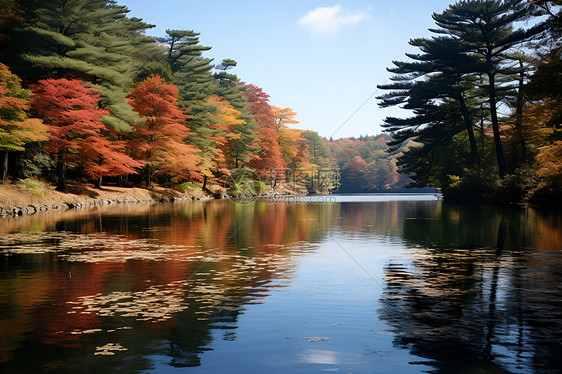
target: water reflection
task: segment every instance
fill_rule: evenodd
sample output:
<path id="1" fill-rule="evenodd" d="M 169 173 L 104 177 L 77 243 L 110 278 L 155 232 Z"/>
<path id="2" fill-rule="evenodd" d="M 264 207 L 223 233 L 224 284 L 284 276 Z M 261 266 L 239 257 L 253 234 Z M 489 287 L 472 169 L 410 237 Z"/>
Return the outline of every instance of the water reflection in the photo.
<path id="1" fill-rule="evenodd" d="M 228 200 L 147 207 L 118 207 L 113 209 L 53 213 L 0 223 L 0 363 L 3 373 L 96 371 L 129 373 L 156 370 L 161 363 L 174 367 L 205 367 L 204 353 L 239 339 L 241 316 L 254 304 L 266 303 L 269 296 L 295 284 L 303 259 L 313 257 L 335 237 L 352 253 L 355 246 L 369 248 L 359 255 L 381 259 L 371 274 L 384 273 L 384 287 L 378 315 L 387 325 L 366 328 L 368 339 L 357 342 L 365 350 L 391 326 L 396 348 L 409 350 L 418 362 L 394 364 L 403 371 L 426 370 L 429 364 L 437 372 L 457 372 L 481 370 L 492 372 L 555 372 L 562 364 L 558 355 L 562 328 L 561 254 L 562 235 L 560 215 L 531 210 L 460 209 L 432 201 L 345 202 L 332 204 L 257 203 L 233 206 Z M 339 346 L 337 332 L 298 340 L 293 365 L 322 365 L 326 368 L 367 372 L 393 355 L 387 352 L 374 355 L 348 351 L 346 346 Z M 329 283 L 316 283 L 337 313 L 344 311 L 362 320 L 370 319 L 352 305 L 339 305 L 342 299 L 355 300 L 365 298 L 347 284 L 364 286 L 365 274 L 356 269 L 339 279 L 327 278 Z M 290 354 L 283 342 L 269 342 L 280 358 Z M 287 326 L 285 335 L 302 336 L 299 326 Z M 258 331 L 271 328 L 262 320 L 256 322 Z M 228 361 L 219 367 L 237 372 Z M 338 286 L 343 295 L 326 291 Z M 288 372 L 298 368 L 286 362 Z M 352 366 L 367 361 L 368 367 Z M 285 302 L 296 303 L 288 295 Z M 245 347 L 249 353 L 258 347 Z"/>
<path id="2" fill-rule="evenodd" d="M 181 367 L 200 365 L 200 354 L 208 349 L 213 339 L 213 331 L 224 331 L 222 338 L 227 341 L 235 339 L 236 320 L 246 305 L 261 303 L 271 290 L 283 286 L 291 276 L 296 258 L 315 249 L 310 243 L 321 240 L 325 233 L 314 223 L 333 219 L 331 205 L 314 206 L 258 203 L 243 206 L 217 201 L 153 207 L 125 208 L 89 213 L 81 211 L 34 217 L 36 220 L 11 221 L 2 228 L 6 232 L 0 241 L 2 252 L 0 287 L 0 361 L 6 369 L 19 372 L 39 367 L 58 372 L 73 371 L 80 365 L 104 365 L 94 356 L 130 357 L 134 365 L 125 370 L 150 370 L 151 362 L 144 357 L 155 354 L 168 356 L 170 366 Z M 109 357 L 103 363 L 114 369 L 122 364 Z M 74 357 L 72 366 L 60 360 L 63 355 Z"/>
<path id="3" fill-rule="evenodd" d="M 429 211 L 413 211 L 411 217 L 404 222 L 404 238 L 412 245 L 410 261 L 405 262 L 393 261 L 385 267 L 385 289 L 382 300 L 381 318 L 393 326 L 396 345 L 430 361 L 423 364 L 434 366 L 434 373 L 503 372 L 558 372 L 562 366 L 560 351 L 562 324 L 562 291 L 559 284 L 562 274 L 562 256 L 560 249 L 562 234 L 560 216 L 529 209 L 502 210 L 461 208 L 444 205 Z"/>

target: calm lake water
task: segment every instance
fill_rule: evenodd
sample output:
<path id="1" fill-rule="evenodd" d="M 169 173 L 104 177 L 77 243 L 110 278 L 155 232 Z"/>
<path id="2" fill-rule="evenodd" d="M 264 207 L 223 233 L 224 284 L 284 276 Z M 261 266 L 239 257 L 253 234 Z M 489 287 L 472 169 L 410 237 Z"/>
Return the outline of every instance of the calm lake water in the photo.
<path id="1" fill-rule="evenodd" d="M 368 195 L 253 202 L 249 204 L 234 204 L 229 200 L 53 213 L 0 221 L 0 373 L 316 373 L 325 371 L 347 373 L 562 373 L 562 214 L 528 208 L 469 208 L 446 205 L 431 195 Z"/>

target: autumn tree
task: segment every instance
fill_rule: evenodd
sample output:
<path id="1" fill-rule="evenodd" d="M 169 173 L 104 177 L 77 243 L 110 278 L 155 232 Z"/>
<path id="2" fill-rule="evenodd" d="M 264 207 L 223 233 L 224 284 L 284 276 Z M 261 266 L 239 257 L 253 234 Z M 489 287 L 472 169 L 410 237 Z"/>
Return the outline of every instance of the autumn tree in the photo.
<path id="1" fill-rule="evenodd" d="M 296 119 L 297 113 L 292 109 L 287 107 L 287 108 L 272 107 L 273 114 L 274 114 L 276 131 L 278 131 L 287 127 L 294 124 L 298 124 L 300 122 Z"/>
<path id="2" fill-rule="evenodd" d="M 0 0 L 0 46 L 5 47 L 5 45 L 9 40 L 12 30 L 22 24 L 25 20 L 21 6 L 16 0 Z M 0 56 L 4 57 L 3 54 L 5 53 L 1 53 Z"/>
<path id="3" fill-rule="evenodd" d="M 57 166 L 57 189 L 64 192 L 67 186 L 66 165 L 79 166 L 87 177 L 94 179 L 101 184 L 100 177 L 132 173 L 140 164 L 123 153 L 124 144 L 120 142 L 112 142 L 103 136 L 109 130 L 101 120 L 107 114 L 107 110 L 99 108 L 100 99 L 99 91 L 89 85 L 78 80 L 69 80 L 65 78 L 42 80 L 32 87 L 34 97 L 32 108 L 35 114 L 42 119 L 49 127 L 50 138 L 46 146 L 46 150 L 51 153 L 56 160 Z"/>
<path id="4" fill-rule="evenodd" d="M 399 176 L 396 165 L 395 160 L 388 158 L 376 160 L 368 164 L 365 171 L 366 186 L 367 190 L 376 191 L 387 191 L 393 189 L 399 181 Z"/>
<path id="5" fill-rule="evenodd" d="M 253 157 L 248 166 L 256 171 L 259 176 L 263 178 L 275 177 L 277 173 L 271 171 L 277 169 L 285 169 L 287 166 L 282 156 L 281 148 L 278 142 L 278 133 L 276 127 L 276 120 L 273 113 L 272 107 L 269 103 L 270 96 L 260 88 L 251 84 L 247 84 L 245 93 L 248 103 L 248 108 L 254 119 L 258 123 L 256 143 L 260 146 L 261 150 L 258 154 Z"/>
<path id="6" fill-rule="evenodd" d="M 28 113 L 29 108 L 27 91 L 21 88 L 21 81 L 15 74 L 11 73 L 7 66 L 0 63 L 0 150 L 2 154 L 2 181 L 6 183 L 8 175 L 8 156 L 10 152 L 23 151 L 26 144 L 35 141 L 43 141 L 47 140 L 47 128 L 39 119 L 33 118 L 29 118 Z"/>
<path id="7" fill-rule="evenodd" d="M 386 151 L 389 147 L 384 136 L 379 135 L 377 136 L 362 136 L 358 138 L 342 138 L 325 143 L 330 150 L 331 162 L 339 167 L 341 174 L 341 191 L 356 192 L 386 191 L 404 187 L 406 181 L 400 180 L 396 163 L 396 156 Z"/>
<path id="8" fill-rule="evenodd" d="M 303 136 L 304 130 L 289 128 L 279 130 L 278 135 L 278 141 L 281 148 L 281 152 L 286 163 L 289 168 L 294 169 L 301 168 L 309 166 L 309 158 L 308 145 L 306 140 Z"/>
<path id="9" fill-rule="evenodd" d="M 153 176 L 167 176 L 177 181 L 202 181 L 201 171 L 198 165 L 199 160 L 196 147 L 184 143 L 190 131 L 185 124 L 188 117 L 179 109 L 177 100 L 179 92 L 174 85 L 165 83 L 160 76 L 151 76 L 139 83 L 137 87 L 133 89 L 129 97 L 130 102 L 134 109 L 142 116 L 146 118 L 146 122 L 142 125 L 137 126 L 130 136 L 129 146 L 135 158 L 146 162 L 146 178 L 147 186 L 151 187 Z"/>
<path id="10" fill-rule="evenodd" d="M 260 150 L 259 146 L 254 143 L 257 135 L 256 130 L 258 125 L 249 111 L 247 99 L 243 92 L 245 87 L 239 82 L 238 77 L 229 71 L 237 65 L 236 61 L 229 59 L 225 59 L 219 64 L 215 66 L 216 73 L 214 74 L 215 82 L 215 93 L 222 98 L 221 100 L 227 102 L 240 113 L 240 118 L 243 122 L 236 126 L 233 131 L 240 136 L 234 143 L 230 153 L 234 156 L 235 168 L 240 168 L 244 166 L 251 160 L 253 155 L 257 154 Z"/>
<path id="11" fill-rule="evenodd" d="M 364 182 L 364 175 L 368 165 L 364 159 L 360 156 L 356 155 L 345 167 L 342 172 L 342 177 L 348 185 L 353 186 L 358 190 L 362 188 L 367 189 Z"/>
<path id="12" fill-rule="evenodd" d="M 278 137 L 278 142 L 281 148 L 281 152 L 284 160 L 288 167 L 294 169 L 301 167 L 305 167 L 309 165 L 308 160 L 309 156 L 307 140 L 303 135 L 304 134 L 304 130 L 289 128 L 289 125 L 298 124 L 299 122 L 296 118 L 297 113 L 290 108 L 284 108 L 272 107 L 273 114 Z"/>
<path id="13" fill-rule="evenodd" d="M 215 131 L 213 135 L 209 139 L 215 142 L 215 147 L 211 169 L 215 178 L 222 179 L 228 174 L 230 170 L 236 167 L 236 154 L 234 150 L 236 144 L 239 140 L 241 135 L 234 130 L 245 123 L 240 117 L 240 112 L 226 101 L 223 101 L 218 95 L 212 95 L 207 102 L 208 105 L 214 106 L 215 110 L 213 114 L 215 118 L 210 128 Z"/>
<path id="14" fill-rule="evenodd" d="M 538 145 L 535 157 L 537 165 L 537 184 L 533 186 L 530 197 L 532 202 L 548 205 L 556 204 L 562 206 L 562 74 L 562 14 L 561 1 L 531 0 L 538 15 L 545 17 L 543 24 L 545 30 L 535 45 L 536 69 L 525 89 L 529 102 L 525 107 L 523 113 L 524 129 L 531 130 L 531 136 L 527 139 L 533 144 Z"/>

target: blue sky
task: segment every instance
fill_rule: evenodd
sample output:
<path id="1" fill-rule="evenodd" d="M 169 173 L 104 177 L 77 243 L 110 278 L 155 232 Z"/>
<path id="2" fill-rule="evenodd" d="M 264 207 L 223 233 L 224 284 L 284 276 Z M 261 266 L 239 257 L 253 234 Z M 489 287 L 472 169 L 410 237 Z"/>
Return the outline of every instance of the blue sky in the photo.
<path id="1" fill-rule="evenodd" d="M 271 104 L 280 107 L 292 107 L 298 114 L 299 128 L 317 131 L 320 135 L 333 138 L 380 133 L 382 120 L 388 115 L 403 115 L 399 109 L 380 109 L 375 98 L 371 98 L 349 121 L 345 122 L 373 93 L 379 94 L 375 86 L 385 83 L 390 75 L 385 70 L 393 60 L 405 60 L 404 53 L 415 51 L 407 45 L 409 38 L 429 35 L 427 28 L 434 26 L 430 14 L 443 11 L 452 1 L 448 0 L 414 0 L 374 1 L 352 0 L 342 1 L 286 0 L 282 1 L 230 0 L 209 0 L 203 1 L 181 0 L 118 0 L 119 4 L 125 5 L 131 10 L 130 14 L 157 26 L 147 33 L 156 36 L 163 36 L 166 29 L 187 29 L 199 32 L 202 44 L 213 48 L 205 55 L 218 61 L 230 57 L 239 63 L 234 71 L 242 81 L 262 87 L 271 97 Z"/>

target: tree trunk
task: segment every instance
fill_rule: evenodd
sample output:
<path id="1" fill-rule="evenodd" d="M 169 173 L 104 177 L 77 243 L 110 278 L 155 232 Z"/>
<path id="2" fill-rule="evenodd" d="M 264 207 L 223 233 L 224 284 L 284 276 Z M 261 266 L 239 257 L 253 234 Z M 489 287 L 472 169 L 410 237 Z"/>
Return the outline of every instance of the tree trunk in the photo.
<path id="1" fill-rule="evenodd" d="M 95 182 L 95 188 L 100 189 L 102 185 L 102 178 L 104 177 L 100 176 Z"/>
<path id="2" fill-rule="evenodd" d="M 519 81 L 517 97 L 516 108 L 516 117 L 515 124 L 516 140 L 517 144 L 521 149 L 513 153 L 515 158 L 514 162 L 513 169 L 517 168 L 521 164 L 523 164 L 526 160 L 526 144 L 523 132 L 523 110 L 524 102 L 523 89 L 525 74 L 523 70 L 522 70 L 519 77 Z M 523 64 L 520 60 L 520 68 L 523 69 Z"/>
<path id="3" fill-rule="evenodd" d="M 204 191 L 206 191 L 207 181 L 207 175 L 204 175 L 204 179 L 202 189 Z"/>
<path id="4" fill-rule="evenodd" d="M 499 172 L 500 178 L 504 178 L 507 171 L 507 168 L 500 136 L 499 125 L 497 114 L 496 92 L 495 87 L 495 73 L 488 73 L 489 80 L 490 108 L 492 124 L 494 140 L 497 158 Z"/>
<path id="5" fill-rule="evenodd" d="M 64 161 L 65 157 L 65 150 L 61 148 L 58 152 L 57 159 L 57 190 L 62 192 L 66 192 L 67 187 L 66 174 L 66 166 Z"/>
<path id="6" fill-rule="evenodd" d="M 2 160 L 2 183 L 7 183 L 8 179 L 8 151 L 4 150 L 6 151 L 2 151 L 3 155 Z"/>
<path id="7" fill-rule="evenodd" d="M 147 188 L 151 188 L 152 181 L 151 180 L 151 174 L 152 172 L 150 163 L 147 164 L 146 173 L 146 186 Z"/>
<path id="8" fill-rule="evenodd" d="M 123 180 L 123 178 L 124 180 L 123 175 L 119 175 L 117 178 L 117 183 L 119 187 L 122 187 L 124 183 Z"/>
<path id="9" fill-rule="evenodd" d="M 468 134 L 471 151 L 472 156 L 473 160 L 476 164 L 480 164 L 480 159 L 473 129 L 473 124 L 470 117 L 465 101 L 462 95 L 463 94 L 459 94 L 459 102 L 466 129 Z"/>
<path id="10" fill-rule="evenodd" d="M 57 165 L 57 190 L 62 192 L 66 192 L 67 187 L 66 176 L 66 168 L 64 163 L 58 160 Z"/>

